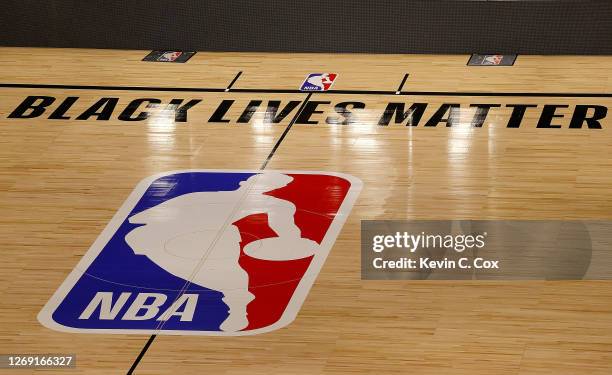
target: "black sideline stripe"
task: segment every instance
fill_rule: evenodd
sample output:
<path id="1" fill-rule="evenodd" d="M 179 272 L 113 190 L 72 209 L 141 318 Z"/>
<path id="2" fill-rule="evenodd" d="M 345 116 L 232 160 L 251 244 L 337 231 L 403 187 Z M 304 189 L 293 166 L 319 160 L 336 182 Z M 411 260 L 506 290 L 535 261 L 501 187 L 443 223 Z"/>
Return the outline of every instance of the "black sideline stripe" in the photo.
<path id="1" fill-rule="evenodd" d="M 304 92 L 299 90 L 279 89 L 249 89 L 199 88 L 169 87 L 114 86 L 73 85 L 37 84 L 22 84 L 0 83 L 0 88 L 21 88 L 26 89 L 39 88 L 73 90 L 127 91 L 149 91 L 172 92 L 224 92 L 247 93 L 267 93 L 290 94 L 304 94 Z M 450 96 L 503 97 L 593 97 L 612 98 L 612 93 L 545 93 L 523 92 L 454 92 L 432 91 L 402 91 L 398 94 L 394 91 L 370 90 L 329 90 L 327 91 L 317 91 L 316 94 L 362 95 L 400 95 L 423 96 Z"/>

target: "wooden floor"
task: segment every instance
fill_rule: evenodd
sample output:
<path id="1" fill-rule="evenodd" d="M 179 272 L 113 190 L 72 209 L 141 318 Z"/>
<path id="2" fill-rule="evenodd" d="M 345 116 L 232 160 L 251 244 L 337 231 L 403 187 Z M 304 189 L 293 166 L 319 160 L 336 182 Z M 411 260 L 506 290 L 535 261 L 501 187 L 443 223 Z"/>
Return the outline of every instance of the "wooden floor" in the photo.
<path id="1" fill-rule="evenodd" d="M 297 319 L 286 328 L 251 337 L 157 336 L 135 371 L 139 374 L 360 374 L 403 373 L 418 374 L 575 375 L 612 373 L 612 282 L 599 281 L 454 281 L 361 281 L 360 276 L 360 219 L 612 219 L 612 114 L 601 121 L 602 129 L 567 127 L 576 104 L 612 107 L 612 97 L 585 94 L 612 94 L 612 57 L 556 57 L 520 56 L 514 67 L 466 67 L 467 56 L 282 55 L 276 54 L 199 53 L 186 64 L 141 63 L 144 51 L 61 50 L 1 48 L 0 53 L 0 84 L 34 84 L 30 87 L 0 87 L 0 246 L 4 258 L 0 264 L 0 353 L 77 353 L 77 369 L 52 373 L 81 374 L 127 373 L 149 337 L 145 335 L 101 335 L 61 333 L 43 327 L 35 316 L 100 233 L 138 181 L 153 174 L 176 169 L 259 169 L 293 118 L 293 113 L 277 124 L 266 123 L 258 110 L 249 124 L 235 123 L 250 100 L 304 100 L 308 94 L 295 92 L 308 72 L 338 72 L 334 89 L 345 93 L 312 94 L 309 101 L 324 101 L 310 119 L 320 122 L 314 125 L 295 123 L 270 158 L 267 169 L 326 170 L 351 174 L 363 180 L 363 190 Z M 166 117 L 137 122 L 118 121 L 118 108 L 108 120 L 74 120 L 78 114 L 102 97 L 119 97 L 119 108 L 136 98 L 204 100 L 188 112 L 187 123 L 177 123 Z M 49 111 L 32 120 L 7 117 L 28 95 L 55 96 L 54 108 L 68 96 L 80 97 L 64 120 L 48 120 Z M 429 103 L 419 126 L 377 125 L 388 102 Z M 460 104 L 462 120 L 452 126 L 423 127 L 441 103 Z M 333 106 L 346 101 L 364 102 L 367 108 L 356 112 L 349 125 L 325 124 L 326 116 L 338 117 Z M 246 92 L 132 91 L 120 87 L 183 88 L 226 88 L 240 70 L 242 74 L 231 89 L 253 89 Z M 553 121 L 562 128 L 536 128 L 543 105 L 567 105 Z M 506 128 L 511 111 L 507 104 L 532 104 L 519 128 Z M 470 104 L 496 104 L 480 129 L 469 125 L 475 109 Z M 226 116 L 230 123 L 210 123 L 209 117 L 222 100 L 236 100 Z M 110 86 L 116 89 L 64 87 L 35 87 L 36 85 Z M 402 90 L 413 94 L 393 95 L 406 73 L 410 74 Z M 390 91 L 386 94 L 358 93 L 362 90 Z"/>

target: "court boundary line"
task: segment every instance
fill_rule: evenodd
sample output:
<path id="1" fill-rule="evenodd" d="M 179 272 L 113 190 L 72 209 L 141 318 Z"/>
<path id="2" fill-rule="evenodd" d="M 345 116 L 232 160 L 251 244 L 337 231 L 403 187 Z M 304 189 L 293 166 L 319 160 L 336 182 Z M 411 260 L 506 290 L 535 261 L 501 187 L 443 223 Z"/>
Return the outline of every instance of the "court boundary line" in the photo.
<path id="1" fill-rule="evenodd" d="M 405 84 L 409 76 L 409 73 L 405 73 L 405 74 L 397 89 L 395 93 L 396 95 L 400 95 Z"/>
<path id="2" fill-rule="evenodd" d="M 152 334 L 147 341 L 144 346 L 141 350 L 138 356 L 137 356 L 129 370 L 128 369 L 127 375 L 131 375 L 137 367 L 157 336 L 156 334 Z"/>
<path id="3" fill-rule="evenodd" d="M 303 101 L 301 105 L 298 110 L 289 123 L 285 128 L 283 132 L 279 138 L 274 145 L 272 149 L 265 160 L 261 165 L 260 170 L 264 170 L 267 166 L 269 162 L 272 158 L 282 142 L 285 138 L 300 115 L 312 96 L 312 92 L 310 92 Z"/>
<path id="4" fill-rule="evenodd" d="M 225 90 L 223 91 L 227 92 L 230 91 L 233 86 L 242 74 L 244 72 L 240 71 L 239 71 L 234 78 L 229 84 Z"/>
<path id="5" fill-rule="evenodd" d="M 259 169 L 262 171 L 266 168 L 269 162 L 275 154 L 280 145 L 283 141 L 302 112 L 309 101 L 313 93 L 311 91 L 303 101 L 298 110 L 284 130 L 280 137 L 277 140 Z M 127 375 L 132 375 L 156 338 L 158 334 L 152 334 L 147 341 L 136 358 L 135 359 L 127 373 Z M 242 72 L 239 72 L 232 82 L 230 84 L 228 88 L 238 79 Z M 185 293 L 182 290 L 179 295 Z"/>
<path id="6" fill-rule="evenodd" d="M 300 94 L 306 94 L 310 92 L 296 89 L 267 89 L 233 88 L 231 86 L 240 76 L 242 72 L 239 72 L 232 83 L 226 88 L 202 88 L 168 87 L 124 86 L 80 85 L 36 84 L 6 83 L 0 83 L 0 88 L 30 89 L 34 88 L 49 89 L 78 90 L 121 91 L 147 91 L 170 92 L 212 92 L 255 93 Z M 492 97 L 557 97 L 612 98 L 612 93 L 560 93 L 544 92 L 540 93 L 536 92 L 467 92 L 459 91 L 455 92 L 451 91 L 411 91 L 369 90 L 330 90 L 326 91 L 312 91 L 311 93 L 315 94 L 330 95 L 334 94 L 341 95 L 371 95 L 414 96 L 459 96 Z"/>

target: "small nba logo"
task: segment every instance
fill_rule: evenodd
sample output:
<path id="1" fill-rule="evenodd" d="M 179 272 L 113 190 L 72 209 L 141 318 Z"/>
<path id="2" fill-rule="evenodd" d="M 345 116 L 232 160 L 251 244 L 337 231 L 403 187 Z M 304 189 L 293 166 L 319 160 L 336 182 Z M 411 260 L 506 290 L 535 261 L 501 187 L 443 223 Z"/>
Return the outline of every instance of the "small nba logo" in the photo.
<path id="1" fill-rule="evenodd" d="M 330 89 L 334 82 L 337 76 L 337 73 L 312 73 L 307 76 L 305 80 L 302 84 L 300 88 L 301 91 L 326 91 Z"/>
<path id="2" fill-rule="evenodd" d="M 329 172 L 188 170 L 165 173 L 145 179 L 134 190 L 88 251 L 40 312 L 38 318 L 45 327 L 65 332 L 203 335 L 249 335 L 271 331 L 286 326 L 295 319 L 361 189 L 361 182 L 352 176 Z"/>
<path id="3" fill-rule="evenodd" d="M 511 66 L 515 63 L 517 56 L 516 54 L 505 55 L 503 54 L 472 54 L 468 62 L 467 66 Z"/>
<path id="4" fill-rule="evenodd" d="M 482 63 L 482 65 L 500 65 L 503 60 L 503 55 L 486 55 L 483 60 Z"/>
<path id="5" fill-rule="evenodd" d="M 178 51 L 169 51 L 162 53 L 160 57 L 159 55 L 158 61 L 163 62 L 173 62 L 179 58 L 182 54 L 182 52 Z"/>

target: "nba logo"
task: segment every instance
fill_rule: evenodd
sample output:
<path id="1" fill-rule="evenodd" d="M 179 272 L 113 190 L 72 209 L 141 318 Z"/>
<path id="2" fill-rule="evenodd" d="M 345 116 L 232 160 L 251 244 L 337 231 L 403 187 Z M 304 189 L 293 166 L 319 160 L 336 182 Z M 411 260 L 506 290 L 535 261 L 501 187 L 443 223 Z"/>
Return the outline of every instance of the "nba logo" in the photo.
<path id="1" fill-rule="evenodd" d="M 483 60 L 482 63 L 482 65 L 500 65 L 503 59 L 503 56 L 501 55 L 486 55 Z"/>
<path id="2" fill-rule="evenodd" d="M 182 54 L 182 52 L 178 51 L 167 51 L 169 52 L 164 52 L 158 59 L 158 61 L 163 62 L 173 62 L 179 58 Z"/>
<path id="3" fill-rule="evenodd" d="M 337 77 L 337 73 L 312 73 L 307 76 L 305 80 L 302 84 L 300 88 L 301 91 L 325 91 L 329 90 Z"/>
<path id="4" fill-rule="evenodd" d="M 166 173 L 146 178 L 136 187 L 79 263 L 39 313 L 38 319 L 46 327 L 64 332 L 207 335 L 246 335 L 267 332 L 286 326 L 295 319 L 361 189 L 361 182 L 352 176 L 330 172 L 187 170 Z"/>

